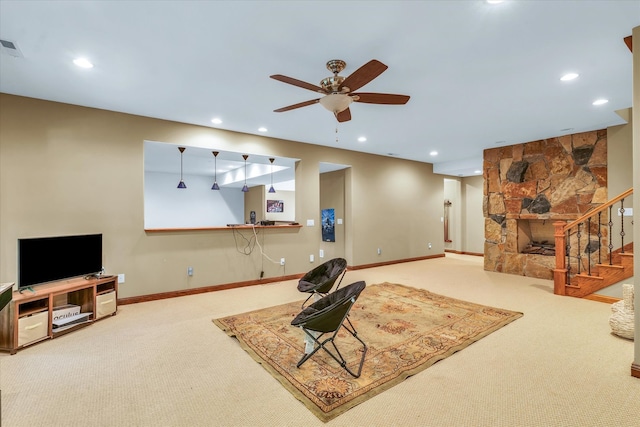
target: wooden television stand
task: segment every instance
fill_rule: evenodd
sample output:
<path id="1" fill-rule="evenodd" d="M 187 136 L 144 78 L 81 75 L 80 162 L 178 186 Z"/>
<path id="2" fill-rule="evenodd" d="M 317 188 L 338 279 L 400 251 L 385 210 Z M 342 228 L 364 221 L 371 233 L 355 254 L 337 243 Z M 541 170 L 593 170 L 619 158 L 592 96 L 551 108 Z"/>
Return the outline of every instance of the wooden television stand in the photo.
<path id="1" fill-rule="evenodd" d="M 105 276 L 98 278 L 76 278 L 48 283 L 18 292 L 13 292 L 11 301 L 0 313 L 0 350 L 7 351 L 14 355 L 19 349 L 47 339 L 52 339 L 85 326 L 105 317 L 115 315 L 117 311 L 117 295 L 118 285 L 117 276 Z M 53 324 L 56 310 L 71 306 L 79 306 L 81 315 L 78 320 L 62 325 Z"/>

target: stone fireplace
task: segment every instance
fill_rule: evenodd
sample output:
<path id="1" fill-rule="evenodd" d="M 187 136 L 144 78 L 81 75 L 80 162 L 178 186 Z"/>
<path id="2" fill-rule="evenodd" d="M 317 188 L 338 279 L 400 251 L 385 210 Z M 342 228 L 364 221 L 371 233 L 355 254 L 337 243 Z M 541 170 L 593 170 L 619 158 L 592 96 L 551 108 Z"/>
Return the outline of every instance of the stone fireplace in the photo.
<path id="1" fill-rule="evenodd" d="M 607 201 L 607 134 L 605 129 L 492 149 L 484 150 L 484 199 L 485 235 L 484 266 L 486 270 L 548 279 L 552 279 L 555 266 L 555 256 L 553 223 L 560 220 L 565 221 L 573 220 L 595 207 Z"/>

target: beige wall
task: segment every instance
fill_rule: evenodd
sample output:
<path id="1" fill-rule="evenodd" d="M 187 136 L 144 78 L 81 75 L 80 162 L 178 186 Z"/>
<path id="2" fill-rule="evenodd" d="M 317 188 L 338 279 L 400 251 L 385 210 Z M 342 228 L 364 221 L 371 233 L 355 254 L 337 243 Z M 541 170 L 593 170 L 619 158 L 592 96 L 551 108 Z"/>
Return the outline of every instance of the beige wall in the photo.
<path id="1" fill-rule="evenodd" d="M 428 164 L 280 140 L 70 105 L 0 94 L 0 282 L 16 281 L 16 242 L 17 238 L 103 232 L 104 264 L 109 274 L 126 274 L 119 295 L 127 297 L 257 279 L 263 270 L 266 277 L 303 273 L 310 269 L 309 254 L 317 254 L 321 243 L 320 229 L 319 162 L 352 165 L 345 173 L 345 255 L 350 265 L 356 266 L 443 253 L 442 211 L 443 179 L 432 173 L 432 165 Z M 168 143 L 192 144 L 225 150 L 302 159 L 296 164 L 296 219 L 304 227 L 295 229 L 261 231 L 260 242 L 266 255 L 277 261 L 284 256 L 287 261 L 284 267 L 263 257 L 256 248 L 248 255 L 236 244 L 238 235 L 231 230 L 152 233 L 145 233 L 143 213 L 143 140 L 164 141 Z M 306 219 L 314 219 L 317 227 L 305 227 Z M 188 265 L 195 269 L 192 278 L 185 275 Z M 379 246 L 383 251 L 380 257 L 375 251 Z"/>
<path id="2" fill-rule="evenodd" d="M 607 169 L 607 176 L 608 198 L 612 198 L 618 195 L 632 187 L 633 174 L 632 137 L 632 131 L 631 116 L 628 117 L 629 124 L 614 126 L 607 128 L 608 147 L 607 156 L 608 165 L 612 166 Z"/>
<path id="3" fill-rule="evenodd" d="M 484 179 L 482 175 L 461 178 L 457 177 L 445 177 L 445 199 L 449 199 L 452 203 L 450 210 L 450 233 L 451 243 L 445 243 L 445 248 L 465 253 L 478 254 L 484 254 L 484 217 L 482 208 Z"/>
<path id="4" fill-rule="evenodd" d="M 256 215 L 256 223 L 264 219 L 265 219 L 264 207 L 266 206 L 265 195 L 265 190 L 264 186 L 253 186 L 255 187 L 250 187 L 248 192 L 244 193 L 244 223 L 250 223 L 250 215 L 251 211 L 254 211 Z"/>
<path id="5" fill-rule="evenodd" d="M 484 180 L 483 176 L 473 176 L 464 178 L 462 180 L 463 222 L 464 226 L 463 235 L 463 246 L 465 252 L 480 254 L 484 253 L 484 218 L 482 206 L 483 202 L 483 190 Z"/>
<path id="6" fill-rule="evenodd" d="M 448 214 L 448 235 L 450 242 L 444 242 L 445 249 L 455 251 L 464 251 L 463 236 L 464 227 L 463 212 L 463 197 L 461 186 L 462 179 L 458 178 L 444 178 L 444 185 L 443 215 Z M 444 208 L 444 200 L 448 200 L 451 204 L 447 209 Z M 443 230 L 446 221 L 442 221 Z"/>
<path id="7" fill-rule="evenodd" d="M 608 194 L 610 200 L 633 186 L 633 143 L 632 132 L 633 128 L 632 124 L 631 109 L 625 113 L 627 113 L 628 124 L 611 127 L 607 128 L 608 138 L 608 146 L 607 159 L 609 167 L 607 176 Z M 624 216 L 624 230 L 633 230 L 633 216 Z M 634 195 L 632 195 L 624 199 L 624 206 L 627 210 L 633 206 Z M 626 233 L 623 243 L 627 244 L 634 241 L 633 233 Z M 620 217 L 614 217 L 615 227 L 620 227 L 618 221 Z"/>

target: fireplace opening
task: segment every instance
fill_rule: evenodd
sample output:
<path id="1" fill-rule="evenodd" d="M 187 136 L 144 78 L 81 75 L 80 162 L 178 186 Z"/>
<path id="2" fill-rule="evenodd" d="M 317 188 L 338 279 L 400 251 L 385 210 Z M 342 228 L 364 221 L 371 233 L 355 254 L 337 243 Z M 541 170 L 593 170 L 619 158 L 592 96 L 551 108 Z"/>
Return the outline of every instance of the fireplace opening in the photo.
<path id="1" fill-rule="evenodd" d="M 535 254 L 547 256 L 555 256 L 555 242 L 553 221 L 548 220 L 517 219 L 518 233 L 518 249 L 519 253 L 528 254 Z"/>

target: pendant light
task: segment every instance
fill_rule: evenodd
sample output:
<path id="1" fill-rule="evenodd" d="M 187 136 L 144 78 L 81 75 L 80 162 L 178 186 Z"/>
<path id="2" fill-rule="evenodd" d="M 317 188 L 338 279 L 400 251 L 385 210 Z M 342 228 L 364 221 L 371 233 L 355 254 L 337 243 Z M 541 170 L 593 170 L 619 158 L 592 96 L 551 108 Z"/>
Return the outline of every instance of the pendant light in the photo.
<path id="1" fill-rule="evenodd" d="M 270 169 L 271 167 L 271 185 L 269 190 L 267 191 L 270 193 L 276 193 L 276 191 L 273 186 L 273 163 L 275 159 L 273 158 L 269 158 L 269 160 L 271 164 Z"/>
<path id="2" fill-rule="evenodd" d="M 247 185 L 247 161 L 248 155 L 244 154 L 246 155 L 242 155 L 242 156 L 244 160 L 244 181 L 245 179 L 244 185 L 242 188 L 242 192 L 248 192 L 249 190 L 249 189 Z"/>
<path id="3" fill-rule="evenodd" d="M 186 189 L 187 187 L 183 180 L 183 152 L 185 151 L 185 147 L 178 147 L 178 148 L 180 152 L 180 181 L 177 187 L 179 189 Z"/>
<path id="4" fill-rule="evenodd" d="M 214 156 L 214 182 L 212 187 L 210 188 L 213 190 L 220 190 L 219 186 L 217 182 L 217 157 L 219 153 L 218 151 L 212 151 L 212 152 Z"/>

